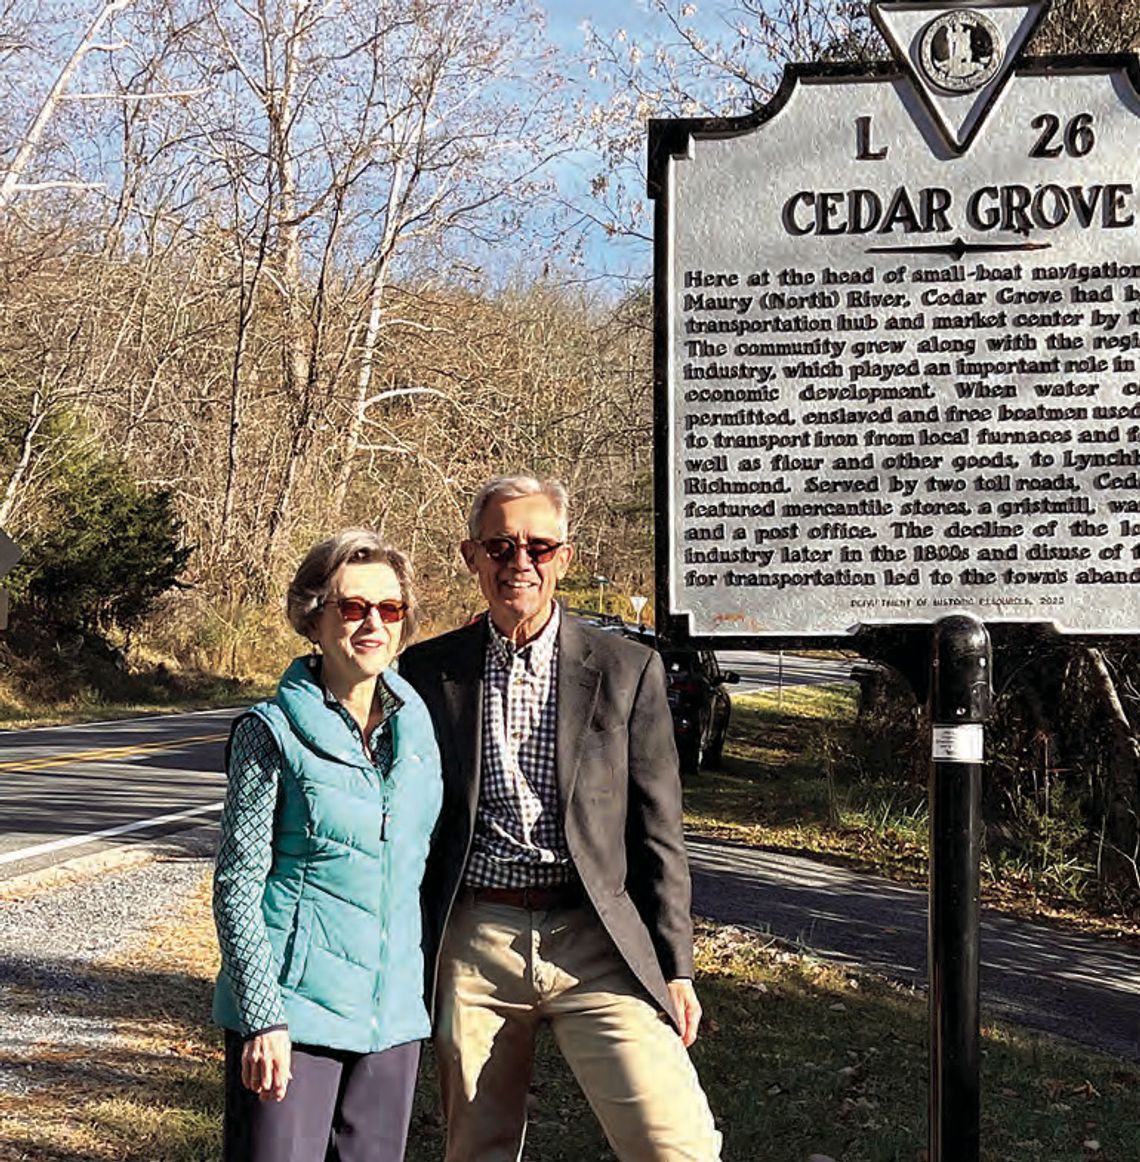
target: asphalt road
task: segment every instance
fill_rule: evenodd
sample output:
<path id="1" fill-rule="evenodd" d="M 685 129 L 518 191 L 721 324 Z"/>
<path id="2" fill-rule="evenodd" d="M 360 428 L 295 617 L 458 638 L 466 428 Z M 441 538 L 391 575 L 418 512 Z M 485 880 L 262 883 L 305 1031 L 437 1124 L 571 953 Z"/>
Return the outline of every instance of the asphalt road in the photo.
<path id="1" fill-rule="evenodd" d="M 926 979 L 927 901 L 926 892 L 799 858 L 717 841 L 689 839 L 696 914 L 719 921 L 750 926 L 803 945 L 834 961 L 869 968 L 892 978 L 921 985 Z M 989 1014 L 1140 1062 L 1140 951 L 1118 941 L 1075 934 L 985 911 L 982 919 L 980 975 L 983 1010 Z"/>
<path id="2" fill-rule="evenodd" d="M 748 690 L 786 686 L 831 684 L 850 680 L 850 661 L 804 657 L 797 654 L 751 651 L 727 651 L 717 650 L 716 655 L 722 669 L 740 674 L 741 683 L 727 687 L 730 691 L 743 692 Z"/>
<path id="3" fill-rule="evenodd" d="M 0 733 L 0 881 L 61 861 L 218 818 L 224 793 L 223 749 L 233 709 Z"/>
<path id="4" fill-rule="evenodd" d="M 233 709 L 0 733 L 0 881 L 61 861 L 217 818 L 224 792 L 223 747 Z M 764 652 L 727 651 L 719 654 L 723 668 L 739 673 L 742 682 L 729 688 L 738 691 L 783 685 L 823 684 L 847 679 L 849 663 Z"/>

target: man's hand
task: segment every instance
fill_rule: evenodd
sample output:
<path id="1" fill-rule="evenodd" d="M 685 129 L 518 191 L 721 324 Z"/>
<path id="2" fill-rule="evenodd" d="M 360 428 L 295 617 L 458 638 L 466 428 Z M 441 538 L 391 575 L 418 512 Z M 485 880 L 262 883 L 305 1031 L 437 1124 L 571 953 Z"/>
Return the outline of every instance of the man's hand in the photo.
<path id="1" fill-rule="evenodd" d="M 697 998 L 691 979 L 679 978 L 668 982 L 667 987 L 674 1006 L 683 1043 L 686 1049 L 697 1040 L 698 1029 L 702 1014 L 702 1008 Z"/>
<path id="2" fill-rule="evenodd" d="M 288 1030 L 280 1029 L 256 1035 L 244 1043 L 242 1055 L 242 1082 L 245 1087 L 258 1094 L 261 1100 L 281 1101 L 285 1096 L 288 1084 L 291 1079 L 291 1043 Z"/>

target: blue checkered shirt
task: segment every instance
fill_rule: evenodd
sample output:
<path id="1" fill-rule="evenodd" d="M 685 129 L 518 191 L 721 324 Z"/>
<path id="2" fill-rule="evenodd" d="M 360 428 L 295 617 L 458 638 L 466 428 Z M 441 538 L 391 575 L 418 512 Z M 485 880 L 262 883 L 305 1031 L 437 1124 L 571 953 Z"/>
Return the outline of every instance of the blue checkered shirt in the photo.
<path id="1" fill-rule="evenodd" d="M 485 652 L 480 793 L 472 849 L 464 881 L 470 887 L 540 887 L 570 883 L 575 877 L 565 837 L 556 768 L 556 724 L 560 611 L 556 605 L 550 620 L 538 636 L 519 650 L 495 628 L 488 615 L 488 638 Z"/>

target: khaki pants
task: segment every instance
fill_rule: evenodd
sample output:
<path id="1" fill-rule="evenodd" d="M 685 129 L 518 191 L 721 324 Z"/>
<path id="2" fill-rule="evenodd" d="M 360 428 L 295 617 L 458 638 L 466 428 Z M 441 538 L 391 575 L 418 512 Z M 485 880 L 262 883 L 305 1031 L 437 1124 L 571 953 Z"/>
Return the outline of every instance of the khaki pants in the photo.
<path id="1" fill-rule="evenodd" d="M 648 1001 L 593 912 L 586 907 L 537 911 L 461 899 L 452 914 L 441 955 L 435 1040 L 448 1133 L 446 1162 L 516 1162 L 521 1157 L 537 1025 L 547 1019 L 560 1049 L 583 1090 L 618 1158 L 625 1162 L 715 1162 L 720 1156 L 720 1137 L 690 1059 L 672 1024 Z"/>

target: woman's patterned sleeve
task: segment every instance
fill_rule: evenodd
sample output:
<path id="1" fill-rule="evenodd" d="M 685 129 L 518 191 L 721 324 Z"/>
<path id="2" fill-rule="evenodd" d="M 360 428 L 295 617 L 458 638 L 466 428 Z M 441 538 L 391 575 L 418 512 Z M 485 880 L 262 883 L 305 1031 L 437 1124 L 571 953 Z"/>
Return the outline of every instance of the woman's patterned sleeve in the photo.
<path id="1" fill-rule="evenodd" d="M 222 970 L 231 987 L 238 1010 L 243 1037 L 285 1026 L 285 1015 L 277 977 L 279 972 L 263 920 L 262 901 L 266 879 L 272 863 L 272 834 L 281 768 L 281 757 L 269 726 L 252 713 L 239 720 L 231 740 L 227 791 L 221 822 L 221 836 L 214 877 L 213 908 L 221 953 Z"/>

